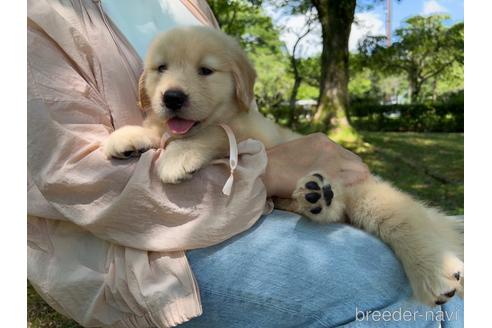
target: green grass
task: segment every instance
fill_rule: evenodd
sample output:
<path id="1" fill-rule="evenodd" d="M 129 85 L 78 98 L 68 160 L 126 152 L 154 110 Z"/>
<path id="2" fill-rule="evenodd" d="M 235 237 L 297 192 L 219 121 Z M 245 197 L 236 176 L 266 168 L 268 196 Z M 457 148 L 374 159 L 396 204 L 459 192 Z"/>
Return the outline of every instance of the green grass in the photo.
<path id="1" fill-rule="evenodd" d="M 439 207 L 450 215 L 464 214 L 464 135 L 460 133 L 433 133 L 361 132 L 362 139 L 366 142 L 354 145 L 344 144 L 347 148 L 351 148 L 360 155 L 369 166 L 372 172 L 391 182 L 396 186 L 430 205 Z"/>
<path id="2" fill-rule="evenodd" d="M 29 328 L 75 328 L 82 327 L 76 323 L 76 322 L 65 317 L 55 311 L 47 304 L 43 300 L 36 292 L 32 286 L 28 282 L 27 291 L 27 317 L 28 321 L 27 326 Z"/>
<path id="3" fill-rule="evenodd" d="M 431 205 L 441 207 L 448 215 L 464 214 L 463 200 L 464 190 L 463 180 L 464 156 L 464 135 L 456 133 L 395 133 L 361 132 L 357 143 L 340 141 L 359 154 L 369 166 L 372 172 L 392 182 L 398 187 L 410 193 Z M 28 327 L 35 328 L 71 328 L 80 326 L 52 310 L 38 295 L 30 285 L 28 285 Z"/>

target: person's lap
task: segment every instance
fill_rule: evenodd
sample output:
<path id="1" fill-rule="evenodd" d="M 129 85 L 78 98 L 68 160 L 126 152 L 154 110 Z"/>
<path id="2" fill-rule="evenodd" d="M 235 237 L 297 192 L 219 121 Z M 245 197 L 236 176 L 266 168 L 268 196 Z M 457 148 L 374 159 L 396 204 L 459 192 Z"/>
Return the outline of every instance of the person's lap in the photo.
<path id="1" fill-rule="evenodd" d="M 187 327 L 280 327 L 389 326 L 436 327 L 442 315 L 451 316 L 451 321 L 442 324 L 447 327 L 462 327 L 463 313 L 463 301 L 453 300 L 444 306 L 445 313 L 439 312 L 440 307 L 430 308 L 417 304 L 410 298 L 411 290 L 402 267 L 390 249 L 378 239 L 352 227 L 338 224 L 320 225 L 286 212 L 277 211 L 260 219 L 251 229 L 219 245 L 187 252 L 187 256 L 199 285 L 203 310 L 203 314 L 182 326 Z M 374 311 L 371 316 L 363 315 L 369 310 Z M 393 320 L 387 320 L 390 314 Z"/>

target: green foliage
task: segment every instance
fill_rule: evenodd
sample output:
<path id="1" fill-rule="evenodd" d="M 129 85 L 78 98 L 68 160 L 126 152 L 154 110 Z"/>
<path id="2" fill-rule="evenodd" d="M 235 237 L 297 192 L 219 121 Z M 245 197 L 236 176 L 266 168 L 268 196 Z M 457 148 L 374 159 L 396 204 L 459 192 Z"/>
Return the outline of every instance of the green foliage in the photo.
<path id="1" fill-rule="evenodd" d="M 370 69 L 365 69 L 360 72 L 354 72 L 351 74 L 348 88 L 351 98 L 370 98 L 374 96 L 375 91 L 377 87 L 374 82 L 372 73 Z"/>
<path id="2" fill-rule="evenodd" d="M 319 94 L 319 90 L 318 86 L 314 86 L 306 83 L 301 83 L 298 94 L 298 99 L 312 99 L 316 100 L 317 99 Z"/>
<path id="3" fill-rule="evenodd" d="M 381 105 L 377 103 L 361 102 L 352 104 L 350 108 L 350 116 L 352 124 L 359 129 L 367 131 L 406 131 L 429 132 L 463 132 L 464 128 L 464 109 L 463 92 L 447 95 L 442 97 L 439 102 L 426 104 L 405 104 Z"/>
<path id="4" fill-rule="evenodd" d="M 292 83 L 292 78 L 288 71 L 288 65 L 287 58 L 266 53 L 261 53 L 257 52 L 254 56 L 251 56 L 252 61 L 258 73 L 258 78 L 255 87 L 255 93 L 258 106 L 265 113 L 272 114 L 272 118 L 276 120 L 281 119 L 282 103 L 287 102 Z"/>
<path id="5" fill-rule="evenodd" d="M 352 115 L 351 121 L 356 127 L 368 129 L 395 130 L 439 130 L 448 131 L 461 130 L 462 114 L 437 114 L 446 111 L 442 101 L 435 105 L 414 106 L 412 110 L 401 107 L 411 121 L 386 117 L 392 109 L 379 104 L 392 103 L 410 103 L 409 88 L 415 94 L 416 84 L 419 93 L 418 100 L 425 103 L 436 102 L 444 94 L 463 89 L 462 39 L 463 24 L 457 24 L 448 28 L 444 24 L 446 16 L 436 16 L 424 17 L 416 16 L 407 20 L 407 25 L 396 31 L 397 41 L 388 49 L 381 43 L 383 38 L 368 38 L 362 46 L 360 54 L 350 54 L 350 78 L 348 88 L 352 108 L 378 108 L 379 113 L 363 116 Z M 294 86 L 294 75 L 291 58 L 280 38 L 280 27 L 275 26 L 271 19 L 262 8 L 263 1 L 245 0 L 211 0 L 210 5 L 225 32 L 237 38 L 248 54 L 257 71 L 258 75 L 255 92 L 259 108 L 267 116 L 283 125 L 287 125 L 303 132 L 312 132 L 314 112 L 296 106 L 293 116 L 289 109 L 289 100 Z M 321 59 L 319 55 L 309 58 L 296 58 L 297 68 L 301 80 L 296 99 L 319 99 L 321 71 Z M 274 2 L 276 9 L 285 14 L 296 14 L 305 13 L 313 8 L 311 1 L 289 1 L 279 0 Z M 376 4 L 377 0 L 358 1 L 359 5 Z M 411 80 L 409 71 L 417 71 L 417 80 Z"/>
<path id="6" fill-rule="evenodd" d="M 371 103 L 380 102 L 387 103 L 394 102 L 397 100 L 401 101 L 402 96 L 406 94 L 408 89 L 408 83 L 404 75 L 389 74 L 364 65 L 364 58 L 359 54 L 351 54 L 350 59 L 350 78 L 348 87 L 351 102 L 363 102 L 365 101 Z"/>
<path id="7" fill-rule="evenodd" d="M 395 31 L 397 41 L 389 47 L 384 46 L 384 37 L 380 36 L 367 38 L 358 46 L 364 64 L 374 69 L 389 74 L 406 74 L 410 90 L 410 97 L 413 103 L 422 99 L 421 94 L 424 83 L 442 76 L 456 63 L 463 65 L 464 23 L 459 23 L 447 28 L 444 23 L 449 17 L 442 15 L 435 15 L 427 17 L 417 16 L 406 19 L 406 26 Z"/>
<path id="8" fill-rule="evenodd" d="M 423 84 L 422 88 L 421 97 L 422 101 L 426 102 L 433 101 L 445 94 L 458 92 L 464 88 L 464 65 L 458 62 L 454 62 L 454 63 L 444 70 L 440 76 L 437 76 Z"/>
<path id="9" fill-rule="evenodd" d="M 258 0 L 210 0 L 209 4 L 217 19 L 222 30 L 226 33 L 236 38 L 247 53 L 251 55 L 257 52 L 267 51 L 273 54 L 282 54 L 283 43 L 280 39 L 279 30 L 274 26 L 271 18 L 264 13 L 261 6 L 262 1 Z"/>
<path id="10" fill-rule="evenodd" d="M 319 54 L 318 56 L 314 56 L 306 58 L 300 58 L 299 61 L 298 68 L 303 80 L 306 84 L 319 89 L 320 75 L 320 62 L 321 60 Z"/>
<path id="11" fill-rule="evenodd" d="M 222 30 L 229 35 L 238 37 L 243 46 L 244 39 L 242 38 L 245 34 L 248 27 L 252 25 L 258 25 L 263 26 L 264 24 L 268 24 L 268 17 L 263 16 L 258 14 L 261 8 L 260 8 L 262 1 L 257 1 L 251 0 L 247 1 L 243 0 L 209 0 L 208 3 Z"/>

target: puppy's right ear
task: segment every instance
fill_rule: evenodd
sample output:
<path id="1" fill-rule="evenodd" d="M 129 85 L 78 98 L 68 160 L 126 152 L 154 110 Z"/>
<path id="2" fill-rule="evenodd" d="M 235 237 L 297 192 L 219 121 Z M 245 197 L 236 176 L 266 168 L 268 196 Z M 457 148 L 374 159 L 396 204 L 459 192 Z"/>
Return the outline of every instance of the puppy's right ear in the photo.
<path id="1" fill-rule="evenodd" d="M 145 70 L 141 75 L 139 79 L 138 88 L 138 105 L 143 112 L 147 112 L 150 108 L 151 107 L 151 103 L 150 99 L 147 94 L 145 87 Z"/>
<path id="2" fill-rule="evenodd" d="M 233 63 L 232 72 L 235 84 L 236 99 L 237 99 L 240 109 L 248 111 L 254 99 L 254 86 L 256 78 L 256 72 L 246 54 L 234 40 L 234 45 L 232 46 L 233 54 Z"/>

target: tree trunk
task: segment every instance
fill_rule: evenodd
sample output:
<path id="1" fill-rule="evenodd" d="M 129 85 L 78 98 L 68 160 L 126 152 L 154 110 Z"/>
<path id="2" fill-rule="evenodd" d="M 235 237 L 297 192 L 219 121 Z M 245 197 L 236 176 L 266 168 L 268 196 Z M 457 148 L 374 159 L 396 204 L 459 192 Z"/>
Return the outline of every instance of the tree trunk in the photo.
<path id="1" fill-rule="evenodd" d="M 432 88 L 432 101 L 435 102 L 437 101 L 437 78 L 435 78 L 433 79 Z"/>
<path id="2" fill-rule="evenodd" d="M 301 35 L 297 39 L 293 47 L 292 52 L 290 59 L 291 64 L 294 75 L 294 83 L 290 98 L 289 107 L 289 118 L 288 126 L 293 127 L 295 123 L 295 111 L 296 107 L 295 104 L 297 97 L 298 91 L 302 80 L 302 76 L 300 75 L 298 67 L 299 61 L 296 57 L 296 50 L 301 40 L 309 34 L 311 30 L 311 20 L 307 24 L 307 30 Z"/>
<path id="3" fill-rule="evenodd" d="M 298 92 L 302 79 L 300 76 L 295 76 L 294 83 L 291 93 L 289 104 L 289 123 L 288 121 L 289 126 L 293 127 L 295 122 L 296 101 Z"/>
<path id="4" fill-rule="evenodd" d="M 421 87 L 421 83 L 417 80 L 419 79 L 414 79 L 410 77 L 409 80 L 409 89 L 410 103 L 412 104 L 417 103 L 420 95 Z"/>
<path id="5" fill-rule="evenodd" d="M 338 128 L 351 127 L 347 119 L 349 68 L 349 52 L 348 45 L 351 28 L 354 18 L 356 0 L 311 0 L 317 11 L 322 30 L 323 47 L 321 57 L 321 68 L 320 95 L 318 101 L 318 108 L 314 118 L 314 123 L 326 127 L 333 127 Z"/>
<path id="6" fill-rule="evenodd" d="M 411 69 L 408 73 L 409 91 L 410 101 L 412 104 L 417 103 L 420 95 L 421 87 L 423 82 L 419 79 L 419 75 L 417 69 Z"/>

